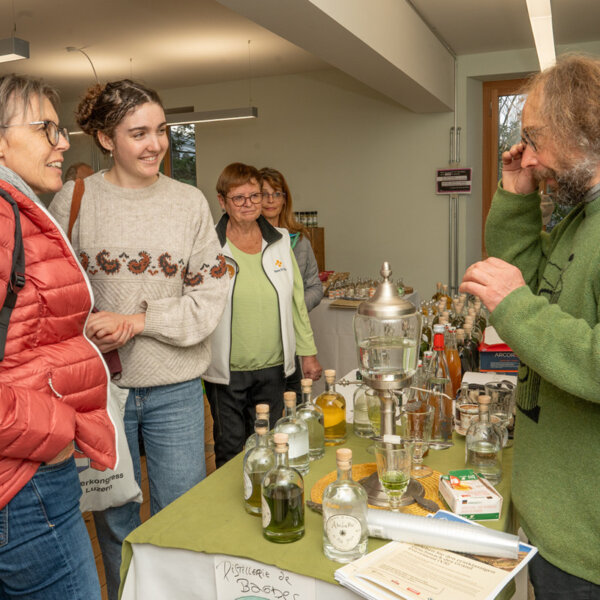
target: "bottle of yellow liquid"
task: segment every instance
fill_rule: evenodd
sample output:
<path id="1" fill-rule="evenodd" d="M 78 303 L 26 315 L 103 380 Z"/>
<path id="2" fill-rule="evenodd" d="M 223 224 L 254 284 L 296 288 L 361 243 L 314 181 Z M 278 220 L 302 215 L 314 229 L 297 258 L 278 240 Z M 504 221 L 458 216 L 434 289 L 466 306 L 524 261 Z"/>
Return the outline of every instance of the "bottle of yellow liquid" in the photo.
<path id="1" fill-rule="evenodd" d="M 325 371 L 326 390 L 316 398 L 315 404 L 322 410 L 324 417 L 324 426 L 325 446 L 331 446 L 339 445 L 345 442 L 347 438 L 346 421 L 346 402 L 344 397 L 335 391 L 335 382 L 336 370 L 329 369 Z"/>

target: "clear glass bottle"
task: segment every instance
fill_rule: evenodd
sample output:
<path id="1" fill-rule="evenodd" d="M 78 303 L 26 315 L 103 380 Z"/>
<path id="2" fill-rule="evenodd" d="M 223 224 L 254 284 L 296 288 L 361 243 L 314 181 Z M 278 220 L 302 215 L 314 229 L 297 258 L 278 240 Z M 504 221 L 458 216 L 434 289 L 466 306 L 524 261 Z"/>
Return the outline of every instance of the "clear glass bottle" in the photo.
<path id="1" fill-rule="evenodd" d="M 367 399 L 366 394 L 370 388 L 364 383 L 362 383 L 355 391 L 353 397 L 353 433 L 359 437 L 365 437 L 369 438 L 373 436 L 373 429 L 369 417 Z M 362 377 L 359 370 L 356 373 L 357 380 L 361 381 Z"/>
<path id="2" fill-rule="evenodd" d="M 303 419 L 299 418 L 296 414 L 296 393 L 292 391 L 288 391 L 284 393 L 284 403 L 285 411 L 284 416 L 277 421 L 274 428 L 274 433 L 284 433 L 288 434 L 288 444 L 289 448 L 288 457 L 290 466 L 299 470 L 302 474 L 306 474 L 309 469 L 309 435 L 307 425 Z"/>
<path id="3" fill-rule="evenodd" d="M 261 403 L 255 406 L 255 420 L 266 420 L 269 425 L 269 418 L 270 408 L 268 404 Z M 256 433 L 252 433 L 247 439 L 244 446 L 244 455 L 246 455 L 248 451 L 255 447 L 257 443 L 257 437 Z M 272 434 L 268 432 L 267 437 L 267 441 L 268 445 L 272 445 Z"/>
<path id="4" fill-rule="evenodd" d="M 428 403 L 433 409 L 433 425 L 429 447 L 434 450 L 452 447 L 452 427 L 453 407 L 452 384 L 444 350 L 444 335 L 445 327 L 441 325 L 434 325 L 434 333 L 433 358 L 430 366 L 428 383 L 427 388 L 429 392 Z"/>
<path id="5" fill-rule="evenodd" d="M 288 465 L 288 435 L 284 433 L 274 433 L 275 466 L 265 474 L 262 485 L 262 515 L 263 537 L 270 541 L 278 543 L 288 543 L 293 542 L 303 537 L 305 532 L 304 521 L 304 484 L 302 476 L 299 471 Z"/>
<path id="6" fill-rule="evenodd" d="M 312 380 L 307 378 L 301 380 L 302 398 L 302 403 L 297 409 L 297 416 L 305 422 L 308 428 L 309 444 L 309 457 L 310 461 L 322 458 L 324 454 L 324 418 L 322 410 L 313 403 L 311 395 L 312 391 Z"/>
<path id="7" fill-rule="evenodd" d="M 336 374 L 335 370 L 327 369 L 325 373 L 326 390 L 318 396 L 315 403 L 323 411 L 324 417 L 324 424 L 325 446 L 331 446 L 339 445 L 345 442 L 347 438 L 346 419 L 346 402 L 344 397 L 335 390 L 335 378 Z"/>
<path id="8" fill-rule="evenodd" d="M 502 437 L 498 429 L 490 422 L 489 413 L 490 396 L 482 395 L 478 397 L 479 405 L 479 419 L 471 422 L 466 435 L 465 445 L 466 451 L 465 462 L 467 467 L 473 469 L 476 473 L 480 473 L 494 485 L 500 482 L 502 477 Z"/>
<path id="9" fill-rule="evenodd" d="M 336 450 L 337 472 L 337 480 L 329 484 L 323 494 L 322 502 L 323 512 L 323 547 L 325 556 L 332 560 L 343 563 L 350 562 L 365 555 L 367 550 L 368 537 L 367 514 L 367 494 L 362 485 L 352 479 L 352 450 L 345 448 Z"/>
<path id="10" fill-rule="evenodd" d="M 261 514 L 262 497 L 261 492 L 261 487 L 264 476 L 275 464 L 275 457 L 273 449 L 268 446 L 268 420 L 264 420 L 260 419 L 255 422 L 255 432 L 257 441 L 257 445 L 245 454 L 243 464 L 244 495 L 245 505 L 245 510 L 250 514 L 257 516 Z"/>

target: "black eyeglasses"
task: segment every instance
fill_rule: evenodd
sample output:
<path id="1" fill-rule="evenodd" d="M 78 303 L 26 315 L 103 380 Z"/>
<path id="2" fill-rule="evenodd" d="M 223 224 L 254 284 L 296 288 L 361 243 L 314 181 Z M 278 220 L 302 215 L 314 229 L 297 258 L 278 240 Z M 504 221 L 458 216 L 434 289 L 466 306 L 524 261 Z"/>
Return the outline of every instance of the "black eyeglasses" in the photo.
<path id="1" fill-rule="evenodd" d="M 257 204 L 261 202 L 262 198 L 262 194 L 258 191 L 247 196 L 241 194 L 233 196 L 227 196 L 227 198 L 231 200 L 236 207 L 240 207 L 244 205 L 248 198 L 252 204 Z"/>
<path id="2" fill-rule="evenodd" d="M 283 192 L 278 191 L 276 192 L 270 193 L 266 192 L 262 192 L 262 196 L 263 200 L 271 199 L 276 200 L 286 199 L 286 194 Z"/>
<path id="3" fill-rule="evenodd" d="M 58 144 L 60 135 L 62 135 L 67 142 L 69 142 L 69 134 L 67 128 L 58 126 L 53 120 L 43 120 L 41 121 L 37 121 L 26 123 L 6 125 L 0 125 L 3 128 L 8 128 L 20 126 L 42 125 L 49 144 L 54 147 Z"/>
<path id="4" fill-rule="evenodd" d="M 526 128 L 522 130 L 521 137 L 521 141 L 524 146 L 530 146 L 533 151 L 537 153 L 538 151 L 538 147 L 536 143 L 531 136 L 531 131 Z"/>

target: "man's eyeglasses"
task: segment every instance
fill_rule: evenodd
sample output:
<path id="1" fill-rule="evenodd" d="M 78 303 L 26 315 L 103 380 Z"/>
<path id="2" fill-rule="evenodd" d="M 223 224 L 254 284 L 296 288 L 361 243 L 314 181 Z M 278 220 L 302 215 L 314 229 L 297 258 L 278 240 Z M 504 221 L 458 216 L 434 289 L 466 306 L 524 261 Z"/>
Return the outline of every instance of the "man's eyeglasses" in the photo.
<path id="1" fill-rule="evenodd" d="M 278 191 L 272 193 L 266 192 L 262 192 L 262 196 L 263 200 L 267 200 L 270 199 L 278 201 L 286 198 L 286 194 L 283 192 Z"/>
<path id="2" fill-rule="evenodd" d="M 28 123 L 5 125 L 0 125 L 1 128 L 8 128 L 20 126 L 42 125 L 49 143 L 53 147 L 57 145 L 59 141 L 59 137 L 61 134 L 68 143 L 69 141 L 69 134 L 67 128 L 63 127 L 59 127 L 56 123 L 50 120 L 43 120 L 41 121 L 36 121 Z"/>
<path id="3" fill-rule="evenodd" d="M 257 204 L 261 202 L 262 198 L 262 195 L 259 191 L 254 193 L 247 196 L 243 195 L 227 196 L 227 198 L 231 200 L 236 207 L 240 207 L 244 205 L 248 198 L 252 204 Z"/>
<path id="4" fill-rule="evenodd" d="M 537 153 L 538 151 L 538 147 L 536 143 L 532 138 L 531 133 L 528 129 L 522 129 L 521 140 L 524 146 L 530 146 L 533 151 Z"/>

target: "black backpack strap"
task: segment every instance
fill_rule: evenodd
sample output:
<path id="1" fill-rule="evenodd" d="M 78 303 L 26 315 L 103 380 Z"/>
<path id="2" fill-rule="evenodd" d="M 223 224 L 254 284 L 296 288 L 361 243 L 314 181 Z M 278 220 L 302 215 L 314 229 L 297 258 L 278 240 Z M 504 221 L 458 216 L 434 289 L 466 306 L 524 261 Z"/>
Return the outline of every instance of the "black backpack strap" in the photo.
<path id="1" fill-rule="evenodd" d="M 17 300 L 17 293 L 25 286 L 25 257 L 20 220 L 19 211 L 18 207 L 14 199 L 4 190 L 0 189 L 0 194 L 12 207 L 15 217 L 15 231 L 14 236 L 15 242 L 13 252 L 11 272 L 4 304 L 0 312 L 0 361 L 4 360 L 5 347 L 10 317 Z"/>

